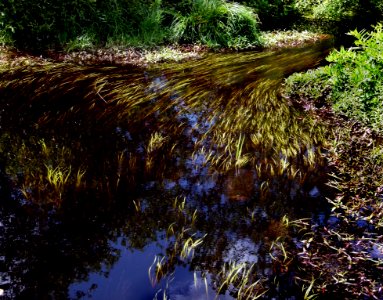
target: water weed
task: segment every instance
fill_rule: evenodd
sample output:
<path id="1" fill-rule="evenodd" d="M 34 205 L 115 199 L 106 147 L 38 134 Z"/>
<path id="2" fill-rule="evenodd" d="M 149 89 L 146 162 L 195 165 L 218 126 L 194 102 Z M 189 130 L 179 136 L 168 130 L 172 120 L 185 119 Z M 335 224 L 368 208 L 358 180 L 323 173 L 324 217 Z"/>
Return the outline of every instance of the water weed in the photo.
<path id="1" fill-rule="evenodd" d="M 70 175 L 71 175 L 71 168 L 70 168 L 66 170 L 59 167 L 52 168 L 54 167 L 45 165 L 47 172 L 47 173 L 46 177 L 49 184 L 53 187 L 55 191 L 59 193 L 60 199 L 64 187 L 67 183 Z"/>
<path id="2" fill-rule="evenodd" d="M 218 292 L 219 294 L 229 289 L 236 294 L 236 299 L 258 299 L 262 297 L 267 292 L 267 288 L 263 287 L 263 280 L 259 279 L 255 281 L 252 280 L 254 276 L 253 273 L 254 264 L 249 266 L 247 263 L 238 263 L 231 261 L 225 264 L 224 264 L 220 272 L 217 276 L 220 278 L 221 282 L 218 288 Z"/>
<path id="3" fill-rule="evenodd" d="M 126 225 L 116 224 L 117 232 L 126 232 L 127 246 L 141 249 L 158 238 L 163 244 L 147 274 L 154 285 L 164 281 L 178 266 L 191 265 L 206 278 L 214 278 L 208 284 L 244 299 L 260 298 L 269 290 L 276 289 L 280 281 L 267 274 L 275 271 L 283 278 L 290 270 L 291 247 L 285 243 L 289 241 L 287 227 L 295 221 L 282 218 L 295 202 L 303 198 L 316 205 L 321 200 L 309 195 L 314 185 L 320 186 L 327 164 L 322 154 L 326 141 L 327 127 L 305 111 L 299 110 L 286 98 L 281 97 L 279 89 L 283 76 L 292 72 L 317 63 L 320 59 L 317 49 L 302 48 L 276 52 L 207 55 L 206 59 L 189 61 L 179 64 L 154 65 L 148 68 L 108 66 L 100 67 L 45 63 L 18 66 L 3 72 L 0 84 L 1 100 L 8 112 L 17 111 L 17 114 L 1 113 L 2 129 L 13 134 L 5 137 L 0 151 L 7 152 L 5 145 L 12 144 L 17 157 L 7 154 L 10 162 L 7 171 L 14 177 L 20 167 L 37 177 L 34 181 L 12 179 L 17 187 L 25 185 L 30 200 L 40 203 L 56 201 L 59 212 L 69 209 L 74 202 L 85 207 L 95 205 L 100 212 L 89 217 L 109 218 L 120 215 L 120 208 L 129 212 L 122 216 Z M 233 251 L 247 246 L 251 260 L 239 261 Z M 265 272 L 258 268 L 255 257 L 264 263 Z M 272 243 L 274 260 L 268 255 Z M 110 216 L 109 205 L 117 207 Z M 112 231 L 112 239 L 120 234 Z M 57 185 L 57 189 L 43 189 Z"/>

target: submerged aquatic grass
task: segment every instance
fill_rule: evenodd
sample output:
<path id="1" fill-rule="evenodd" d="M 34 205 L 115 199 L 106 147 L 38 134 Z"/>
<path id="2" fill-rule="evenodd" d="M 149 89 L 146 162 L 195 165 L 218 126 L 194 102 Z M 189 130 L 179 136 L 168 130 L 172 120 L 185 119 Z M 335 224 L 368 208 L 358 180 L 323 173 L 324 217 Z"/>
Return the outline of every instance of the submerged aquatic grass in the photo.
<path id="1" fill-rule="evenodd" d="M 26 67 L 22 66 L 13 68 L 11 72 L 3 72 L 0 86 L 5 100 L 15 98 L 11 94 L 15 88 L 23 87 L 23 93 L 11 104 L 20 109 L 22 116 L 22 120 L 36 122 L 38 127 L 44 126 L 75 123 L 80 119 L 91 123 L 93 119 L 101 126 L 108 127 L 119 126 L 129 119 L 130 127 L 147 122 L 151 119 L 155 120 L 156 125 L 164 128 L 163 134 L 167 135 L 169 140 L 187 130 L 199 135 L 196 142 L 196 152 L 206 149 L 208 155 L 206 162 L 218 169 L 229 170 L 237 167 L 256 166 L 261 163 L 261 173 L 279 173 L 285 169 L 291 178 L 296 172 L 287 170 L 289 164 L 297 166 L 301 165 L 313 170 L 321 164 L 320 145 L 324 140 L 325 130 L 317 121 L 293 110 L 286 102 L 281 100 L 277 90 L 287 65 L 293 70 L 297 59 L 294 53 L 277 55 L 278 64 L 273 65 L 274 53 L 268 53 L 243 55 L 236 65 L 229 65 L 230 55 L 223 56 L 212 64 L 213 67 L 207 70 L 204 61 L 190 62 L 182 65 L 183 70 L 176 65 L 169 65 L 169 70 L 162 70 L 160 75 L 154 70 L 147 74 L 139 69 L 133 69 L 128 72 L 117 67 L 105 67 L 101 69 L 60 64 L 46 64 Z M 148 136 L 148 151 L 160 143 L 159 136 Z M 312 59 L 317 55 L 314 51 L 307 50 L 306 55 Z M 266 64 L 271 64 L 267 70 L 262 67 Z M 191 67 L 192 72 L 183 72 Z M 246 64 L 255 66 L 247 69 Z M 191 123 L 190 117 L 197 119 Z M 48 79 L 49 87 L 45 84 Z M 81 89 L 74 88 L 81 85 Z"/>
<path id="2" fill-rule="evenodd" d="M 62 190 L 63 191 L 65 186 L 67 183 L 72 171 L 70 167 L 67 169 L 65 169 L 58 167 L 53 168 L 53 167 L 49 165 L 45 165 L 46 169 L 47 169 L 47 173 L 46 177 L 48 182 L 59 195 L 61 199 Z"/>
<path id="3" fill-rule="evenodd" d="M 231 261 L 225 264 L 224 264 L 221 270 L 218 274 L 217 277 L 221 279 L 220 285 L 217 290 L 218 294 L 220 294 L 228 289 L 235 293 L 237 299 L 245 300 L 256 299 L 260 298 L 267 293 L 268 289 L 264 285 L 264 279 L 253 280 L 255 264 L 242 263 L 238 263 Z"/>
<path id="4" fill-rule="evenodd" d="M 65 193 L 72 188 L 79 190 L 85 186 L 85 178 L 86 170 L 76 164 L 73 164 L 72 157 L 72 151 L 65 146 L 59 147 L 53 142 L 41 138 L 36 136 L 30 136 L 27 140 L 21 141 L 14 136 L 12 137 L 4 133 L 0 138 L 0 147 L 2 156 L 6 158 L 8 162 L 5 169 L 8 174 L 13 177 L 25 199 L 42 204 L 48 204 L 53 203 L 60 207 L 64 198 Z"/>
<path id="5" fill-rule="evenodd" d="M 128 218 L 152 221 L 160 215 L 158 225 L 167 244 L 164 252 L 155 258 L 148 274 L 153 284 L 170 274 L 177 265 L 199 263 L 203 270 L 216 275 L 217 288 L 221 291 L 231 290 L 244 300 L 261 297 L 273 284 L 267 276 L 258 276 L 255 264 L 223 259 L 228 232 L 217 232 L 208 224 L 209 219 L 222 220 L 221 210 L 238 236 L 244 232 L 237 228 L 243 226 L 250 231 L 263 219 L 262 214 L 252 211 L 251 224 L 242 218 L 243 206 L 237 202 L 271 207 L 272 214 L 279 215 L 278 207 L 295 200 L 294 194 L 305 195 L 313 184 L 312 178 L 319 175 L 327 165 L 321 153 L 327 139 L 325 126 L 281 97 L 279 89 L 283 77 L 292 72 L 315 64 L 321 59 L 316 48 L 296 51 L 212 55 L 203 60 L 187 62 L 183 64 L 166 64 L 149 68 L 93 67 L 48 63 L 16 67 L 1 72 L 0 101 L 8 112 L 17 111 L 17 115 L 1 113 L 1 125 L 20 139 L 13 144 L 17 158 L 8 157 L 14 165 L 6 167 L 9 175 L 17 174 L 17 168 L 23 166 L 25 174 L 31 174 L 37 164 L 40 183 L 30 176 L 15 184 L 28 186 L 29 199 L 38 203 L 58 197 L 47 197 L 46 184 L 63 187 L 61 203 L 70 198 L 64 196 L 80 187 L 92 196 L 100 193 L 110 200 L 114 195 L 117 203 L 126 202 L 133 213 Z M 290 249 L 278 238 L 287 232 L 286 220 L 274 220 L 267 223 L 267 250 L 273 244 L 275 264 L 289 266 Z M 135 243 L 142 247 L 154 234 L 149 226 L 139 226 L 139 233 L 145 237 Z M 217 257 L 225 266 L 222 270 L 204 258 Z M 25 143 L 24 127 L 36 136 Z M 214 185 L 219 185 L 221 198 L 216 198 Z M 251 243 L 260 239 L 255 232 L 249 239 Z M 155 208 L 147 203 L 151 201 L 158 202 Z M 45 158 L 43 164 L 37 162 L 41 157 Z M 137 193 L 138 187 L 143 190 L 143 195 Z M 277 253 L 282 253 L 283 257 L 280 261 Z M 151 196 L 159 190 L 161 195 Z"/>

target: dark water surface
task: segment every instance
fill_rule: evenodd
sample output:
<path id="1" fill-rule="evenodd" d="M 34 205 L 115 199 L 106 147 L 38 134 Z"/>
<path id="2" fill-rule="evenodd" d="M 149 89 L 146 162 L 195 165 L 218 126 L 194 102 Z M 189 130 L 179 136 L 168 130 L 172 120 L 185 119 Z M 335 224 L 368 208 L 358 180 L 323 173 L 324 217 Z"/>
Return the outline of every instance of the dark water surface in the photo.
<path id="1" fill-rule="evenodd" d="M 210 55 L 200 60 L 177 64 L 166 64 L 144 69 L 132 67 L 110 66 L 90 67 L 50 63 L 3 70 L 0 85 L 0 197 L 0 287 L 5 299 L 157 299 L 251 299 L 265 292 L 264 299 L 301 299 L 300 289 L 294 286 L 294 268 L 287 269 L 271 258 L 281 237 L 296 242 L 287 229 L 288 222 L 304 217 L 321 219 L 326 212 L 324 201 L 328 168 L 322 155 L 327 129 L 304 111 L 298 111 L 278 93 L 282 82 L 287 75 L 318 65 L 331 46 L 325 41 L 308 47 L 270 52 L 252 52 Z"/>

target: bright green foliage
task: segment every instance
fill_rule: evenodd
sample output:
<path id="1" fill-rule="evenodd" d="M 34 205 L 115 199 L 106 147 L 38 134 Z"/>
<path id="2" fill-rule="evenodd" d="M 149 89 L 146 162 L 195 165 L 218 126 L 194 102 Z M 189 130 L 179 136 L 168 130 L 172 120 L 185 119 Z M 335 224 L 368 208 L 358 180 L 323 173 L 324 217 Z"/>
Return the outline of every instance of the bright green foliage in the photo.
<path id="1" fill-rule="evenodd" d="M 349 115 L 357 117 L 366 123 L 369 123 L 383 130 L 383 92 L 383 37 L 382 24 L 379 24 L 374 31 L 369 33 L 364 31 L 359 32 L 356 30 L 349 33 L 357 39 L 355 43 L 358 51 L 341 49 L 339 51 L 335 51 L 328 57 L 328 61 L 332 62 L 331 66 L 326 69 L 331 78 L 331 82 L 333 89 L 333 98 L 337 109 L 345 112 Z"/>
<path id="2" fill-rule="evenodd" d="M 2 0 L 0 4 L 0 45 L 14 43 L 17 47 L 41 50 L 49 48 L 63 48 L 69 50 L 83 49 L 102 46 L 153 46 L 169 42 L 200 43 L 215 46 L 241 48 L 260 44 L 259 30 L 288 29 L 296 22 L 300 22 L 303 16 L 321 20 L 337 21 L 352 18 L 374 23 L 383 18 L 383 1 L 379 0 L 242 0 L 235 1 L 229 0 L 60 0 L 26 0 Z"/>
<path id="3" fill-rule="evenodd" d="M 313 9 L 314 17 L 319 18 L 340 19 L 344 17 L 351 17 L 356 11 L 359 7 L 359 0 L 329 0 L 327 1 L 320 1 Z"/>
<path id="4" fill-rule="evenodd" d="M 374 14 L 382 14 L 383 8 L 382 1 L 378 0 L 295 0 L 295 8 L 302 14 L 308 17 L 317 19 L 340 20 L 358 15 L 359 17 Z"/>
<path id="5" fill-rule="evenodd" d="M 350 34 L 356 38 L 355 47 L 350 49 L 341 48 L 340 50 L 332 52 L 327 59 L 331 64 L 314 71 L 311 71 L 304 74 L 296 74 L 290 77 L 287 81 L 287 92 L 291 94 L 295 93 L 304 97 L 310 97 L 316 99 L 323 97 L 327 97 L 334 105 L 334 109 L 373 127 L 374 128 L 383 132 L 383 24 L 375 25 L 375 30 L 371 32 L 353 30 Z"/>
<path id="6" fill-rule="evenodd" d="M 220 0 L 189 0 L 188 10 L 181 12 L 175 13 L 175 18 L 171 26 L 171 36 L 174 41 L 190 43 L 198 42 L 212 46 L 222 46 L 239 48 L 248 46 L 252 44 L 260 44 L 259 38 L 258 21 L 257 16 L 252 9 L 236 3 L 231 3 Z"/>

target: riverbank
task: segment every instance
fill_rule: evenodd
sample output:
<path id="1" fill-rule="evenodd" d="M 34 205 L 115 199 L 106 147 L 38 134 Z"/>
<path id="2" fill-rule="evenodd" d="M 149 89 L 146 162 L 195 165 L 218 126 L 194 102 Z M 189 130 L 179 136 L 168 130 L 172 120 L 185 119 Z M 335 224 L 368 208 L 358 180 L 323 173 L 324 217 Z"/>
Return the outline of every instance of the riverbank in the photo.
<path id="1" fill-rule="evenodd" d="M 293 105 L 312 114 L 328 128 L 328 144 L 325 156 L 333 170 L 332 178 L 327 184 L 336 190 L 336 195 L 328 199 L 331 209 L 329 216 L 322 220 L 301 220 L 293 230 L 299 230 L 302 235 L 296 254 L 302 273 L 295 278 L 307 287 L 308 294 L 326 297 L 332 296 L 344 299 L 381 299 L 383 295 L 383 282 L 380 275 L 383 269 L 383 174 L 383 142 L 381 116 L 380 92 L 382 81 L 380 64 L 375 64 L 375 56 L 381 54 L 381 26 L 377 26 L 375 32 L 359 34 L 356 30 L 351 33 L 357 40 L 358 48 L 335 50 L 327 59 L 330 65 L 303 73 L 297 73 L 286 80 L 284 92 Z"/>
<path id="2" fill-rule="evenodd" d="M 299 231 L 301 235 L 300 243 L 293 245 L 300 271 L 296 279 L 306 288 L 307 294 L 320 299 L 332 296 L 340 297 L 344 299 L 381 299 L 383 283 L 379 275 L 383 268 L 383 179 L 381 175 L 383 171 L 383 137 L 372 129 L 344 115 L 334 112 L 331 106 L 322 101 L 315 101 L 296 95 L 288 99 L 296 106 L 315 116 L 321 123 L 325 123 L 328 129 L 328 144 L 325 154 L 327 160 L 333 171 L 330 175 L 331 179 L 327 184 L 336 190 L 335 198 L 327 199 L 331 208 L 330 214 L 324 220 L 296 220 L 291 228 L 294 232 Z M 286 249 L 291 249 L 291 245 L 285 244 Z"/>
<path id="3" fill-rule="evenodd" d="M 319 42 L 325 39 L 330 39 L 331 36 L 324 34 L 305 31 L 298 32 L 293 30 L 287 31 L 278 31 L 264 32 L 262 35 L 263 47 L 256 46 L 243 49 L 213 48 L 203 45 L 196 44 L 186 45 L 171 45 L 148 48 L 136 47 L 123 48 L 119 47 L 99 48 L 91 48 L 80 50 L 69 51 L 57 50 L 49 50 L 37 54 L 33 54 L 10 47 L 4 46 L 0 47 L 0 63 L 13 66 L 23 64 L 51 62 L 59 62 L 72 63 L 82 65 L 124 65 L 145 66 L 152 64 L 166 62 L 180 62 L 193 59 L 201 59 L 206 53 L 213 52 L 225 52 L 242 51 L 270 49 L 274 50 L 283 48 L 304 46 L 313 43 Z"/>

